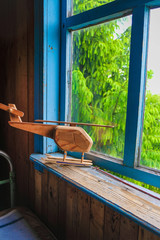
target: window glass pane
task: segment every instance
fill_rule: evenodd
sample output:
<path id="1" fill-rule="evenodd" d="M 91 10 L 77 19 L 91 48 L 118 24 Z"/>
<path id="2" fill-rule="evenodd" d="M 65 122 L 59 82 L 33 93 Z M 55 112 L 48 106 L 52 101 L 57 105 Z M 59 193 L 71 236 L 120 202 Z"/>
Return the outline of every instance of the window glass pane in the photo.
<path id="1" fill-rule="evenodd" d="M 160 8 L 157 9 L 151 10 L 150 17 L 149 41 L 148 56 L 147 76 L 146 93 L 145 108 L 144 119 L 144 123 L 142 139 L 142 144 L 141 159 L 140 163 L 143 165 L 154 168 L 160 169 L 160 33 L 159 29 L 156 24 L 160 22 Z"/>
<path id="2" fill-rule="evenodd" d="M 71 120 L 78 122 L 85 122 L 101 124 L 115 124 L 115 129 L 92 127 L 86 129 L 87 131 L 92 138 L 94 142 L 92 149 L 93 150 L 107 154 L 119 158 L 123 158 L 124 150 L 125 127 L 127 102 L 128 88 L 129 61 L 130 53 L 131 21 L 131 16 L 123 18 L 73 32 L 72 39 L 72 82 L 71 105 Z"/>
<path id="3" fill-rule="evenodd" d="M 71 14 L 75 15 L 88 10 L 95 8 L 102 5 L 106 4 L 110 2 L 112 2 L 115 0 L 73 0 L 72 2 L 73 8 L 72 6 L 73 11 L 72 9 L 73 13 Z"/>

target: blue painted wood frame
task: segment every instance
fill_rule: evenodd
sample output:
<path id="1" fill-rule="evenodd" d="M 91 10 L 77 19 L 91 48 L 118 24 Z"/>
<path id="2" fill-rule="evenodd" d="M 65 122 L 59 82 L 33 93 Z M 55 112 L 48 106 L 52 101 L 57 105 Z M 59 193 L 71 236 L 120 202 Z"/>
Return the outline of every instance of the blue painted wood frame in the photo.
<path id="1" fill-rule="evenodd" d="M 160 187 L 160 174 L 154 174 L 154 171 L 143 171 L 142 168 L 134 168 L 135 161 L 138 157 L 140 145 L 142 128 L 143 108 L 144 101 L 145 77 L 146 73 L 145 71 L 147 55 L 148 34 L 149 12 L 149 8 L 152 8 L 158 5 L 160 6 L 160 1 L 156 0 L 119 0 L 76 15 L 67 18 L 66 15 L 67 8 L 66 3 L 71 1 L 62 0 L 63 7 L 61 11 L 61 62 L 61 120 L 66 119 L 67 97 L 66 91 L 67 85 L 66 80 L 68 76 L 66 73 L 70 66 L 69 57 L 64 56 L 64 53 L 67 54 L 67 49 L 69 45 L 68 36 L 72 30 L 76 30 L 83 27 L 87 27 L 93 24 L 97 24 L 107 20 L 110 20 L 128 14 L 132 12 L 133 16 L 132 34 L 130 64 L 129 86 L 128 103 L 125 146 L 124 155 L 124 164 L 110 161 L 105 158 L 100 158 L 95 155 L 84 154 L 94 161 L 94 163 L 102 167 L 121 174 L 157 187 Z M 70 153 L 69 154 L 76 157 L 80 157 L 79 153 Z M 134 117 L 131 115 L 134 111 Z"/>
<path id="2" fill-rule="evenodd" d="M 43 36 L 43 109 L 44 107 L 43 114 L 43 118 L 47 120 L 59 120 L 59 83 L 60 61 L 60 4 L 59 0 L 44 0 L 44 4 L 43 13 L 44 17 Z M 57 146 L 54 141 L 48 138 L 44 138 L 44 148 L 43 152 L 54 152 L 58 150 Z"/>
<path id="3" fill-rule="evenodd" d="M 66 110 L 65 112 L 66 106 L 66 20 L 65 22 L 67 10 L 66 8 L 67 6 L 66 0 L 62 0 L 61 3 L 61 38 L 61 67 L 60 84 L 60 120 L 63 121 L 65 120 Z"/>
<path id="4" fill-rule="evenodd" d="M 43 0 L 35 0 L 34 3 L 34 119 L 43 119 L 43 84 L 42 86 L 43 78 Z M 34 139 L 34 152 L 38 152 L 43 153 L 42 148 L 43 150 L 43 137 L 41 137 L 35 134 Z"/>
<path id="5" fill-rule="evenodd" d="M 95 8 L 76 15 L 66 18 L 66 28 L 70 30 L 75 30 L 88 26 L 95 24 L 101 23 L 101 22 L 116 18 L 121 17 L 132 12 L 132 9 L 142 6 L 144 6 L 144 4 L 146 4 L 151 7 L 157 6 L 158 1 L 160 5 L 160 0 L 159 1 L 157 0 L 155 5 L 155 0 L 118 0 Z"/>
<path id="6" fill-rule="evenodd" d="M 146 69 L 147 56 L 148 34 L 149 10 L 147 7 L 143 6 L 144 7 L 139 7 L 134 9 L 133 11 L 131 41 L 130 65 L 129 74 L 128 95 L 127 112 L 126 125 L 125 138 L 124 161 L 124 165 L 128 167 L 134 167 L 135 161 L 137 159 L 139 151 L 142 127 L 143 110 L 142 108 L 144 100 L 145 87 Z"/>
<path id="7" fill-rule="evenodd" d="M 59 0 L 46 0 L 40 1 L 36 0 L 35 3 L 35 66 L 35 91 L 34 96 L 35 106 L 35 118 L 50 120 L 59 120 L 59 82 L 60 60 L 60 4 Z M 35 152 L 39 152 L 44 153 L 57 151 L 57 146 L 53 140 L 35 136 Z"/>
<path id="8" fill-rule="evenodd" d="M 34 103 L 35 111 L 35 119 L 39 118 L 58 119 L 58 94 L 54 95 L 54 94 L 59 92 L 59 88 L 58 84 L 59 80 L 59 57 L 58 53 L 59 49 L 58 40 L 59 33 L 57 27 L 59 23 L 58 17 L 59 1 L 53 4 L 53 0 L 35 0 L 35 58 L 34 62 L 35 70 L 35 99 Z M 61 100 L 60 109 L 61 111 L 60 116 L 61 120 L 65 120 L 66 108 L 67 105 L 66 100 L 66 82 L 67 70 L 70 65 L 68 55 L 66 60 L 67 46 L 66 42 L 69 41 L 70 34 L 69 31 L 74 26 L 77 30 L 81 25 L 86 26 L 89 24 L 94 23 L 94 19 L 98 19 L 97 24 L 102 19 L 101 10 L 105 7 L 103 6 L 99 8 L 100 16 L 94 15 L 95 9 L 86 12 L 78 15 L 70 18 L 66 18 L 66 0 L 61 0 L 61 52 L 61 89 L 60 94 Z M 133 166 L 133 158 L 131 159 L 127 157 L 127 150 L 125 150 L 125 162 L 126 166 L 116 163 L 97 158 L 96 156 L 93 157 L 96 164 L 135 179 L 159 187 L 160 177 L 159 175 L 153 175 L 137 169 L 129 168 Z M 41 137 L 35 136 L 35 152 L 40 152 L 55 151 L 57 148 L 49 140 L 48 142 Z M 142 12 L 141 20 L 143 18 L 147 19 L 147 12 L 146 8 L 142 7 L 138 10 L 134 10 L 135 20 L 141 10 Z M 116 7 L 114 11 L 110 12 L 110 18 L 118 17 L 118 7 Z M 159 1 L 149 1 L 141 1 L 141 4 L 148 3 L 152 7 L 159 3 Z M 141 89 L 141 102 L 143 98 L 143 87 L 139 85 L 139 92 Z M 52 22 L 52 15 L 56 16 L 55 22 Z M 131 4 L 132 0 L 125 3 L 127 1 L 122 1 L 126 4 Z M 143 34 L 145 34 L 145 40 L 147 35 L 143 28 Z M 74 21 L 76 18 L 78 19 L 76 25 Z M 136 119 L 136 123 L 140 128 L 140 125 Z M 142 37 L 142 30 L 141 33 L 141 42 L 144 35 Z M 53 67 L 52 63 L 58 63 Z M 134 54 L 132 54 L 131 59 L 134 58 Z M 57 44 L 57 48 L 55 49 L 55 43 Z M 50 50 L 55 50 L 56 54 Z M 127 5 L 126 6 L 127 13 L 130 9 L 127 10 Z M 55 32 L 51 31 L 55 28 Z M 143 61 L 143 65 L 145 65 L 145 61 Z M 53 68 L 55 72 L 51 72 Z M 136 153 L 135 149 L 132 153 Z M 83 17 L 86 15 L 85 20 Z M 43 14 L 44 16 L 44 23 L 43 20 Z M 42 40 L 44 35 L 44 41 Z M 68 62 L 68 67 L 66 63 L 66 62 Z M 54 79 L 52 78 L 54 73 Z M 140 70 L 139 75 L 140 77 Z"/>

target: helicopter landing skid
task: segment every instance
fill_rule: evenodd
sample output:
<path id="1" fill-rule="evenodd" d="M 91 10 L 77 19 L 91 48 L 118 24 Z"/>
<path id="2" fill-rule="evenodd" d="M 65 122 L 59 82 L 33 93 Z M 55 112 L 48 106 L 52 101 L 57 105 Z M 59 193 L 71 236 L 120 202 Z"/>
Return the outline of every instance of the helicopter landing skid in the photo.
<path id="1" fill-rule="evenodd" d="M 59 157 L 55 157 L 49 154 L 46 154 L 46 158 L 44 158 L 40 159 L 44 161 L 44 163 L 53 164 L 51 163 L 60 165 L 77 166 L 83 166 L 87 167 L 92 166 L 92 162 L 93 161 L 84 159 L 84 153 L 82 153 L 82 157 L 81 159 L 73 158 L 67 158 L 67 153 L 68 152 L 64 151 L 64 156 L 63 158 Z"/>

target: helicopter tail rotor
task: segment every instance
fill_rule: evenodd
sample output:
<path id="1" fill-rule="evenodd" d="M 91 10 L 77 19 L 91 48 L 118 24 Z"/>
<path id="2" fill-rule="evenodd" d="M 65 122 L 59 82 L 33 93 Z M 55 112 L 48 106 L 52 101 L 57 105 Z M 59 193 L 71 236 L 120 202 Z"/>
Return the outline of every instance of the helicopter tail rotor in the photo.
<path id="1" fill-rule="evenodd" d="M 25 116 L 23 115 L 25 114 L 21 111 L 17 110 L 16 105 L 14 104 L 8 104 L 8 106 L 1 103 L 0 104 L 0 109 L 4 110 L 5 111 L 9 112 L 10 117 L 10 121 L 18 122 L 22 122 L 21 117 Z"/>

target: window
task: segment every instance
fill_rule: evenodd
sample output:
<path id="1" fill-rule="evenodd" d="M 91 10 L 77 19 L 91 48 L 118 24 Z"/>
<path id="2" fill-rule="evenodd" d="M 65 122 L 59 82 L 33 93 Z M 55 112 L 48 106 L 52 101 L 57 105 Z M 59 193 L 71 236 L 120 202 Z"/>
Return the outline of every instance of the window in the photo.
<path id="1" fill-rule="evenodd" d="M 107 3 L 114 1 L 115 0 L 91 0 L 93 1 L 83 0 L 84 1 L 80 0 L 72 0 L 72 14 L 75 15 L 86 11 L 97 7 L 100 6 L 101 6 Z"/>
<path id="2" fill-rule="evenodd" d="M 126 120 L 128 85 L 129 68 L 130 48 L 131 26 L 131 15 L 120 19 L 111 21 L 91 27 L 72 32 L 72 82 L 71 105 L 71 120 L 77 122 L 84 122 L 95 123 L 105 125 L 114 125 L 115 129 L 108 128 L 88 127 L 86 130 L 92 138 L 94 143 L 92 147 L 92 150 L 100 152 L 123 159 L 124 153 L 125 126 Z"/>
<path id="3" fill-rule="evenodd" d="M 160 170 L 160 63 L 159 65 L 160 57 L 160 33 L 157 29 L 157 24 L 160 20 L 160 8 L 157 8 L 150 11 L 150 17 L 149 36 L 148 59 L 147 74 L 148 72 L 146 87 L 145 105 L 144 120 L 143 132 L 142 139 L 142 144 L 141 159 L 140 163 L 143 165 L 154 168 Z"/>
<path id="4" fill-rule="evenodd" d="M 135 1 L 136 0 L 124 1 L 125 0 L 105 1 L 73 1 L 62 0 L 61 23 L 61 83 L 60 94 L 60 120 L 70 120 L 82 122 L 90 122 L 108 124 L 108 123 L 115 124 L 114 130 L 96 129 L 87 129 L 94 141 L 92 152 L 85 155 L 93 160 L 99 166 L 157 187 L 160 187 L 160 173 L 156 165 L 153 166 L 145 164 L 144 157 L 144 147 L 145 143 L 144 138 L 146 122 L 147 107 L 148 94 L 145 90 L 146 82 L 146 76 L 151 77 L 153 69 L 147 63 L 149 24 L 151 21 L 150 28 L 152 28 L 152 14 L 159 8 L 157 1 L 153 0 Z M 76 157 L 78 153 L 69 153 Z M 145 165 L 154 168 L 146 168 Z M 148 59 L 151 58 L 149 54 Z"/>

